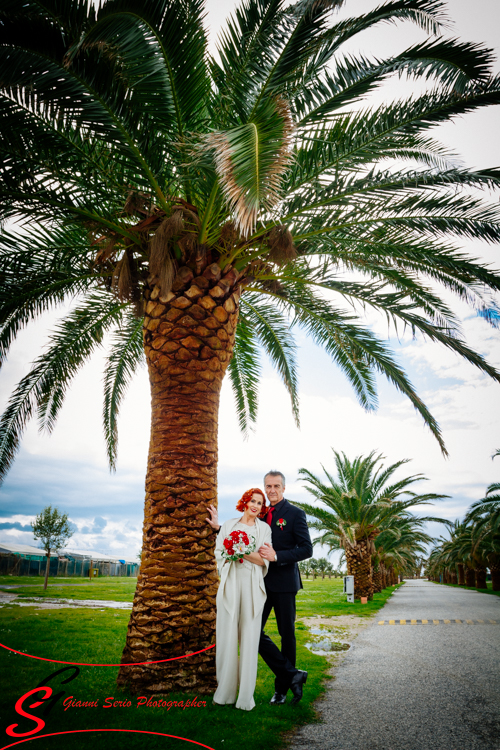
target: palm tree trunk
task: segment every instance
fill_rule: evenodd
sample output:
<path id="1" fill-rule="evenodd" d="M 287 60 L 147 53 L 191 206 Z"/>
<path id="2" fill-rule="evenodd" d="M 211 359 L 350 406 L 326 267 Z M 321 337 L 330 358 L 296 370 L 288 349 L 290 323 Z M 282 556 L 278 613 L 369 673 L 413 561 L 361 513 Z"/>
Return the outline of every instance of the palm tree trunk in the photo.
<path id="1" fill-rule="evenodd" d="M 141 566 L 118 681 L 118 685 L 128 685 L 132 692 L 164 693 L 186 689 L 206 693 L 216 689 L 214 648 L 195 656 L 147 666 L 124 666 L 135 662 L 164 660 L 199 651 L 215 643 L 215 603 L 218 581 L 214 551 L 215 534 L 206 522 L 207 504 L 217 502 L 217 437 L 219 398 L 223 377 L 231 357 L 238 314 L 239 289 L 236 284 L 237 274 L 232 270 L 220 280 L 220 267 L 213 263 L 197 279 L 187 266 L 181 268 L 174 281 L 173 291 L 161 298 L 157 286 L 147 292 L 144 325 L 144 342 L 149 372 L 152 403 L 151 433 L 146 481 L 145 515 Z"/>
<path id="2" fill-rule="evenodd" d="M 381 572 L 381 577 L 382 589 L 383 589 L 387 588 L 388 584 L 387 579 L 387 571 L 385 566 L 382 562 L 380 566 Z"/>
<path id="3" fill-rule="evenodd" d="M 486 566 L 482 565 L 476 566 L 474 571 L 475 573 L 475 587 L 478 589 L 487 589 L 486 576 Z"/>
<path id="4" fill-rule="evenodd" d="M 450 572 L 450 580 L 449 582 L 456 585 L 458 581 L 457 578 L 456 568 L 454 567 Z"/>
<path id="5" fill-rule="evenodd" d="M 468 567 L 468 565 L 465 569 L 465 583 L 467 587 L 474 587 L 475 585 L 475 575 L 474 568 Z"/>
<path id="6" fill-rule="evenodd" d="M 464 564 L 460 563 L 457 564 L 458 574 L 458 584 L 460 585 L 464 585 L 465 583 L 465 579 Z"/>
<path id="7" fill-rule="evenodd" d="M 492 591 L 500 591 L 500 565 L 496 564 L 490 564 L 490 568 L 492 583 Z"/>
<path id="8" fill-rule="evenodd" d="M 374 593 L 380 593 L 382 590 L 382 573 L 380 565 L 378 568 L 374 569 L 373 574 L 373 589 Z"/>
<path id="9" fill-rule="evenodd" d="M 367 540 L 360 540 L 353 546 L 346 547 L 345 550 L 348 574 L 354 576 L 354 597 L 357 601 L 362 597 L 373 598 L 373 585 L 371 575 L 371 543 Z"/>

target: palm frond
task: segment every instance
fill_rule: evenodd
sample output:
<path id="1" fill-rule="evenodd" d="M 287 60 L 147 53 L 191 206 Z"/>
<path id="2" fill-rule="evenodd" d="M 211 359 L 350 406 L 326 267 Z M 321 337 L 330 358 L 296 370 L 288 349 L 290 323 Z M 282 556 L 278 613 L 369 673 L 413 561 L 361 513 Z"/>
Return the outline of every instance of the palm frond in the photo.
<path id="1" fill-rule="evenodd" d="M 47 351 L 34 361 L 32 369 L 20 382 L 11 396 L 0 421 L 0 479 L 4 478 L 18 450 L 22 433 L 29 419 L 37 412 L 41 429 L 52 429 L 70 383 L 76 373 L 87 358 L 101 343 L 105 331 L 119 322 L 122 314 L 122 306 L 112 298 L 99 295 L 90 295 L 84 304 L 76 309 L 61 323 L 51 339 L 51 344 Z"/>
<path id="2" fill-rule="evenodd" d="M 272 208 L 277 202 L 280 196 L 281 182 L 289 160 L 290 141 L 292 130 L 292 122 L 288 106 L 283 99 L 276 98 L 265 101 L 254 114 L 250 121 L 230 130 L 214 133 L 209 140 L 209 144 L 213 147 L 218 177 L 229 204 L 234 213 L 238 228 L 244 236 L 248 236 L 254 229 L 259 212 Z"/>
<path id="3" fill-rule="evenodd" d="M 228 371 L 236 404 L 236 411 L 240 427 L 244 435 L 248 435 L 249 431 L 255 423 L 257 418 L 258 398 L 258 385 L 261 371 L 260 362 L 260 354 L 257 344 L 255 333 L 243 309 L 240 313 L 235 340 L 235 349 L 229 365 Z"/>
<path id="4" fill-rule="evenodd" d="M 299 416 L 297 370 L 297 365 L 295 356 L 296 346 L 290 332 L 289 323 L 276 307 L 260 300 L 258 295 L 245 294 L 241 302 L 242 309 L 254 334 L 278 372 L 290 396 L 293 415 L 298 426 L 299 424 Z"/>
<path id="5" fill-rule="evenodd" d="M 144 364 L 144 353 L 142 337 L 143 320 L 137 318 L 131 310 L 124 318 L 123 323 L 117 328 L 112 337 L 110 354 L 107 359 L 104 375 L 104 403 L 103 414 L 104 430 L 109 464 L 112 469 L 116 468 L 118 437 L 118 426 L 117 421 L 120 405 L 132 377 L 140 364 Z"/>

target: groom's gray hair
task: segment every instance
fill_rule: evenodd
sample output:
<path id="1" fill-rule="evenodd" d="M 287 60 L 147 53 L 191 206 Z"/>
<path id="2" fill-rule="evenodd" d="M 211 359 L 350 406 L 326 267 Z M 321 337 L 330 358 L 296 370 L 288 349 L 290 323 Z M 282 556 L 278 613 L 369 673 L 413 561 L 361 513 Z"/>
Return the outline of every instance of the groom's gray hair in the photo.
<path id="1" fill-rule="evenodd" d="M 282 472 L 276 470 L 272 470 L 267 472 L 264 476 L 264 486 L 266 481 L 267 476 L 280 476 L 281 478 L 283 487 L 287 486 L 286 485 L 286 481 L 285 476 Z"/>

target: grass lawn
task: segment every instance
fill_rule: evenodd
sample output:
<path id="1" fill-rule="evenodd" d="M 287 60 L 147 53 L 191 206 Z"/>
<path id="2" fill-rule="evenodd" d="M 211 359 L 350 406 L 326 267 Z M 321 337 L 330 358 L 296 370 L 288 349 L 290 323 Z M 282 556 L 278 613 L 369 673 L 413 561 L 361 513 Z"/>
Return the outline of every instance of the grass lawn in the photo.
<path id="1" fill-rule="evenodd" d="M 137 698 L 116 687 L 117 667 L 81 667 L 78 675 L 66 685 L 60 684 L 73 670 L 64 673 L 47 682 L 48 676 L 64 666 L 35 660 L 0 649 L 0 669 L 2 677 L 0 748 L 19 740 L 4 734 L 6 726 L 19 723 L 18 733 L 35 729 L 34 721 L 15 714 L 14 703 L 25 693 L 41 684 L 49 684 L 53 689 L 53 697 L 62 694 L 45 716 L 44 706 L 30 710 L 27 706 L 36 698 L 26 701 L 24 709 L 43 719 L 47 724 L 38 734 L 84 729 L 130 729 L 164 733 L 188 738 L 213 748 L 228 748 L 236 743 L 247 750 L 273 750 L 283 746 L 283 734 L 299 724 L 316 721 L 312 703 L 324 689 L 325 674 L 328 664 L 324 657 L 311 653 L 305 646 L 309 639 L 309 632 L 302 623 L 297 623 L 298 666 L 310 672 L 303 699 L 297 706 L 271 707 L 268 702 L 273 692 L 273 677 L 264 663 L 260 664 L 255 696 L 257 706 L 253 712 L 239 711 L 232 706 L 218 707 L 212 705 L 211 696 L 198 696 L 198 701 L 206 701 L 206 706 L 184 708 L 178 707 L 164 708 L 137 706 Z M 82 609 L 47 610 L 7 605 L 0 609 L 0 642 L 15 649 L 43 657 L 76 662 L 117 663 L 120 659 L 129 616 L 127 611 Z M 33 747 L 40 750 L 85 749 L 127 750 L 139 748 L 176 750 L 196 746 L 178 739 L 120 732 L 93 733 L 39 739 Z M 320 615 L 355 614 L 366 616 L 374 613 L 395 589 L 388 589 L 366 605 L 348 605 L 342 600 L 340 579 L 307 581 L 297 598 L 297 617 Z M 135 579 L 103 579 L 87 585 L 49 587 L 52 597 L 107 599 L 122 597 L 132 599 Z M 64 709 L 62 702 L 70 696 L 79 701 L 98 702 L 96 707 Z M 195 695 L 171 694 L 163 698 L 168 701 L 186 701 Z M 125 701 L 127 705 L 105 708 L 102 704 L 112 695 L 114 701 Z M 266 629 L 272 638 L 277 636 L 275 622 L 270 620 Z M 40 595 L 40 586 L 29 587 L 37 590 L 30 595 Z"/>
<path id="2" fill-rule="evenodd" d="M 132 601 L 137 583 L 137 577 L 101 577 L 91 580 L 87 578 L 71 578 L 49 577 L 48 586 L 44 592 L 43 586 L 44 580 L 43 576 L 23 577 L 0 576 L 0 585 L 9 585 L 8 593 L 15 593 L 21 598 L 39 597 L 77 599 L 84 600 L 93 599 L 122 601 Z M 18 585 L 20 588 L 9 588 Z"/>
<path id="3" fill-rule="evenodd" d="M 452 587 L 457 588 L 470 590 L 479 592 L 480 593 L 485 593 L 500 596 L 500 591 L 492 591 L 492 582 L 487 580 L 487 589 L 477 589 L 474 587 L 470 587 L 463 585 L 445 583 L 435 582 L 439 585 L 443 585 Z"/>

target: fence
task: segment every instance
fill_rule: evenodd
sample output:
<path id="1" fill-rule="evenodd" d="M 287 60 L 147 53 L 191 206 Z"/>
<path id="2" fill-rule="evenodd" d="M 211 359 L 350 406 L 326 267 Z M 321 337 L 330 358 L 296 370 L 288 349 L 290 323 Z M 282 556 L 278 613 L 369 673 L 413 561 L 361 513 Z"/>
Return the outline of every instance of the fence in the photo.
<path id="1" fill-rule="evenodd" d="M 0 575 L 31 576 L 45 576 L 47 558 L 40 560 L 32 560 L 20 557 L 19 555 L 0 553 Z M 88 577 L 91 561 L 87 559 L 59 559 L 59 557 L 50 557 L 49 576 L 74 577 Z M 138 563 L 119 563 L 101 561 L 92 563 L 92 567 L 98 570 L 100 576 L 118 576 L 125 577 L 136 576 L 138 571 Z"/>

